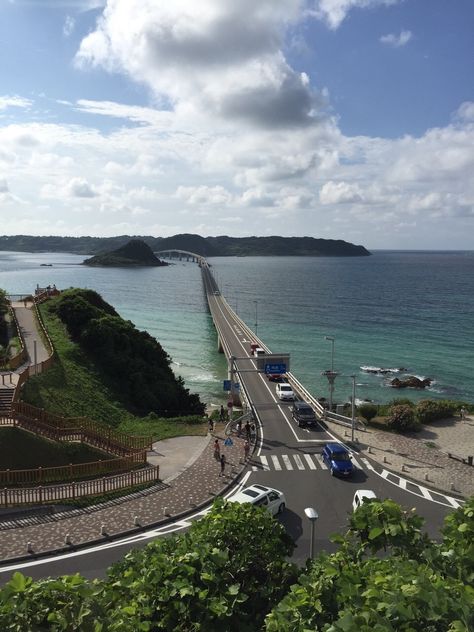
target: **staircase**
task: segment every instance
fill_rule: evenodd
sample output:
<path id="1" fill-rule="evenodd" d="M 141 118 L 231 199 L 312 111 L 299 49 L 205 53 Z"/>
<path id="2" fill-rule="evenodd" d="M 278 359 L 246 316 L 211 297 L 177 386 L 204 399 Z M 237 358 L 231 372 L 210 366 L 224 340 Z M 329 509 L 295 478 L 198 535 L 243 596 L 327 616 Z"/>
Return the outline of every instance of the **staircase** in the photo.
<path id="1" fill-rule="evenodd" d="M 5 415 L 10 412 L 12 403 L 15 389 L 10 387 L 2 387 L 0 384 L 0 417 Z"/>

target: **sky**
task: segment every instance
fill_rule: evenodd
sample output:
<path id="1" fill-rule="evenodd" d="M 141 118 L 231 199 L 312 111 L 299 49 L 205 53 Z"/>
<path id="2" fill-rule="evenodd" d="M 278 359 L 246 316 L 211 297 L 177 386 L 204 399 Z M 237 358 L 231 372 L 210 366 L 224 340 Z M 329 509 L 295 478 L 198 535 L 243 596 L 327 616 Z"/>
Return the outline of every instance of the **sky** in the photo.
<path id="1" fill-rule="evenodd" d="M 474 249 L 474 0 L 165 0 L 0 0 L 0 235 L 114 236 L 123 234 L 165 237 L 185 232 L 209 236 L 305 236 L 344 240 L 374 249 Z"/>

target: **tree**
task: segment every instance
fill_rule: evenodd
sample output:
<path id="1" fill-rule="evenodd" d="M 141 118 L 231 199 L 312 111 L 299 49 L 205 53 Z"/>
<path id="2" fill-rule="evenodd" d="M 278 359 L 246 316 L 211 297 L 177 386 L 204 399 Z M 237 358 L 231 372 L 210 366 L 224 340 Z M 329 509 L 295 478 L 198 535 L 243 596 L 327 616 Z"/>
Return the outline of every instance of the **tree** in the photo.
<path id="1" fill-rule="evenodd" d="M 419 422 L 415 418 L 415 414 L 413 408 L 407 405 L 395 405 L 390 408 L 389 415 L 386 423 L 388 427 L 398 432 L 415 431 L 420 430 L 421 427 Z"/>
<path id="2" fill-rule="evenodd" d="M 369 423 L 377 414 L 379 408 L 375 405 L 370 403 L 365 403 L 357 408 L 358 413 Z"/>

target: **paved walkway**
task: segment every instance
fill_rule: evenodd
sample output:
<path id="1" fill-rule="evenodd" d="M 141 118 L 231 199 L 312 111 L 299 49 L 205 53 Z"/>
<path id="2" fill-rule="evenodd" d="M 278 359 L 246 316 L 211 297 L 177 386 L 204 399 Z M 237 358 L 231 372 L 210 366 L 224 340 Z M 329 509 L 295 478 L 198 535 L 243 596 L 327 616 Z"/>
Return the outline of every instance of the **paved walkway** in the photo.
<path id="1" fill-rule="evenodd" d="M 143 526 L 164 524 L 177 516 L 189 513 L 204 505 L 230 487 L 235 479 L 245 466 L 243 448 L 244 440 L 236 437 L 232 446 L 224 447 L 224 426 L 220 424 L 213 435 L 204 438 L 196 437 L 164 441 L 163 450 L 155 443 L 155 454 L 161 450 L 164 457 L 158 459 L 166 477 L 166 481 L 149 490 L 130 497 L 81 510 L 68 511 L 57 514 L 10 519 L 6 516 L 0 517 L 0 561 L 4 562 L 27 555 L 28 542 L 33 552 L 38 553 L 64 549 L 66 534 L 74 545 L 101 540 L 129 531 L 136 530 L 135 519 Z M 225 453 L 227 460 L 224 477 L 220 475 L 220 463 L 215 459 L 213 445 L 215 437 L 219 440 L 221 451 Z M 187 442 L 183 456 L 178 456 Z M 194 450 L 190 449 L 189 443 L 194 443 Z M 169 450 L 173 442 L 176 450 Z M 103 527 L 107 535 L 100 535 Z"/>

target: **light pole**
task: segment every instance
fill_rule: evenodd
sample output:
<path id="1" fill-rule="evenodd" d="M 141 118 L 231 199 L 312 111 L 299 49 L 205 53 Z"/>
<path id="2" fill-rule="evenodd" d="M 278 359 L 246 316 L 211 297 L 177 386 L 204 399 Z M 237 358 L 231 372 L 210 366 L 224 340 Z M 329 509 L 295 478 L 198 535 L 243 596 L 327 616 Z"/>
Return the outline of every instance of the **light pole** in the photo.
<path id="1" fill-rule="evenodd" d="M 334 356 L 335 338 L 332 336 L 327 336 L 326 334 L 325 338 L 326 340 L 331 341 L 331 372 L 334 372 Z"/>
<path id="2" fill-rule="evenodd" d="M 311 528 L 310 551 L 310 559 L 314 559 L 314 541 L 315 527 L 315 523 L 319 516 L 317 512 L 314 508 L 310 507 L 305 509 L 305 514 L 311 523 Z"/>
<path id="3" fill-rule="evenodd" d="M 258 300 L 254 300 L 255 308 L 255 335 L 258 336 Z"/>
<path id="4" fill-rule="evenodd" d="M 332 412 L 333 406 L 333 395 L 335 378 L 337 377 L 338 373 L 334 371 L 334 354 L 335 338 L 332 336 L 325 336 L 325 339 L 331 341 L 331 369 L 323 372 L 323 375 L 327 376 L 329 387 L 329 411 Z"/>
<path id="5" fill-rule="evenodd" d="M 352 381 L 352 395 L 351 418 L 351 441 L 354 442 L 355 420 L 355 399 L 356 381 L 356 377 L 355 375 L 351 375 Z"/>

